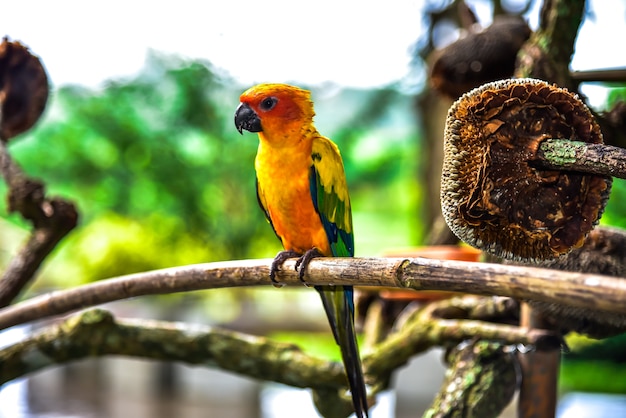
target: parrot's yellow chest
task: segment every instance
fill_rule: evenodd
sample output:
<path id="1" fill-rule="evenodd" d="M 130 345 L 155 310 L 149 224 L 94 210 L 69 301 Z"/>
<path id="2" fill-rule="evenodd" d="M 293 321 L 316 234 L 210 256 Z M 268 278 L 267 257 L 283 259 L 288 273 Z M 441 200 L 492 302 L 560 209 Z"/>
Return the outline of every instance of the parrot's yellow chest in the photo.
<path id="1" fill-rule="evenodd" d="M 275 231 L 281 240 L 285 250 L 291 250 L 303 253 L 315 246 L 322 254 L 331 255 L 329 243 L 319 215 L 314 207 L 311 194 L 310 177 L 312 161 L 310 147 L 298 148 L 286 148 L 276 149 L 260 144 L 255 163 L 257 177 L 259 201 L 268 215 Z"/>

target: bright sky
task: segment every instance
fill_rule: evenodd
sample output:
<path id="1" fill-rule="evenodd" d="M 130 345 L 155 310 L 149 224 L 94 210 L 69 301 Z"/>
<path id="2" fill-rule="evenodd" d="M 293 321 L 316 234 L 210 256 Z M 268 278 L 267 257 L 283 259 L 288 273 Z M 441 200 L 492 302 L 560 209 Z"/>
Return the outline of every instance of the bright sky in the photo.
<path id="1" fill-rule="evenodd" d="M 296 82 L 313 85 L 328 81 L 341 85 L 366 87 L 382 85 L 402 79 L 409 71 L 410 47 L 420 36 L 423 0 L 397 0 L 389 1 L 319 0 L 307 3 L 275 0 L 198 1 L 186 0 L 148 2 L 128 0 L 91 1 L 71 0 L 40 1 L 20 0 L 3 3 L 0 18 L 0 35 L 7 34 L 14 40 L 20 40 L 43 59 L 54 84 L 76 83 L 96 86 L 108 78 L 134 74 L 142 68 L 147 50 L 152 49 L 185 57 L 207 59 L 245 84 L 267 81 Z M 626 1 L 591 0 L 589 4 L 593 17 L 585 23 L 579 36 L 578 53 L 572 64 L 575 69 L 626 66 L 626 56 L 613 46 L 617 40 L 626 38 Z M 469 1 L 480 13 L 486 10 L 486 1 Z M 536 25 L 536 15 L 530 25 Z"/>
<path id="2" fill-rule="evenodd" d="M 380 85 L 403 77 L 408 71 L 409 58 L 408 49 L 420 33 L 420 1 L 394 0 L 393 6 L 383 2 L 322 0 L 307 3 L 269 0 L 205 1 L 178 0 L 145 2 L 128 0 L 92 1 L 35 1 L 21 0 L 3 4 L 0 19 L 0 31 L 15 40 L 20 40 L 43 58 L 53 82 L 57 85 L 71 82 L 94 85 L 111 76 L 133 74 L 142 67 L 148 48 L 192 58 L 205 58 L 245 83 L 292 80 L 314 84 L 327 81 L 356 86 Z"/>

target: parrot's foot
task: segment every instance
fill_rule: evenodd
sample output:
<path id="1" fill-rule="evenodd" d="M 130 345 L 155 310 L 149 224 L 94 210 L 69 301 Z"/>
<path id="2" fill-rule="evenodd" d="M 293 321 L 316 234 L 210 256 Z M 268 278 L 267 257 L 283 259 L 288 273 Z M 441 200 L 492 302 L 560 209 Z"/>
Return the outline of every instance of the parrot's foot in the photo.
<path id="1" fill-rule="evenodd" d="M 311 249 L 306 251 L 297 261 L 294 268 L 298 271 L 300 280 L 307 286 L 308 286 L 304 278 L 304 274 L 311 260 L 318 257 L 323 257 L 323 255 L 315 246 Z"/>
<path id="2" fill-rule="evenodd" d="M 295 251 L 288 250 L 286 251 L 282 251 L 278 253 L 271 264 L 269 277 L 274 285 L 278 285 L 279 284 L 276 278 L 276 274 L 280 267 L 287 259 L 301 256 L 301 254 Z M 298 265 L 296 264 L 296 270 Z"/>

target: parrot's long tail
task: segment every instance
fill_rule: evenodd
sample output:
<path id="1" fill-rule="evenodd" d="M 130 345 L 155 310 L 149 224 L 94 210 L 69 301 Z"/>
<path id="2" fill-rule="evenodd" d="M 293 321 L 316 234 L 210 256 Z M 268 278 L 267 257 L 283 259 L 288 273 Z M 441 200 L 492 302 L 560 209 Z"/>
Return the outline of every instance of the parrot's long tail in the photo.
<path id="1" fill-rule="evenodd" d="M 356 417 L 361 418 L 368 418 L 367 395 L 359 352 L 354 322 L 353 286 L 315 286 L 320 295 L 335 339 L 340 349 L 349 384 Z"/>

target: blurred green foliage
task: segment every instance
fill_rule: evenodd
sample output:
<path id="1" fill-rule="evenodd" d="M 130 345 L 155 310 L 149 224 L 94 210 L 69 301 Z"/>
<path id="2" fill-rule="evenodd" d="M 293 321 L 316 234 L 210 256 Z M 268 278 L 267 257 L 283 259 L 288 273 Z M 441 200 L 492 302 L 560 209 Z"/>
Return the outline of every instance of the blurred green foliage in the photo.
<path id="1" fill-rule="evenodd" d="M 341 362 L 342 360 L 340 351 L 337 349 L 337 345 L 332 334 L 326 331 L 321 332 L 273 332 L 268 336 L 274 340 L 297 345 L 306 353 L 315 356 L 332 360 L 333 361 Z M 359 346 L 362 347 L 363 341 L 362 335 L 359 335 Z"/>
<path id="2" fill-rule="evenodd" d="M 29 175 L 43 179 L 50 193 L 61 195 L 77 203 L 81 216 L 80 226 L 64 241 L 44 271 L 47 281 L 38 282 L 39 287 L 62 283 L 64 287 L 98 279 L 145 270 L 206 261 L 273 256 L 281 247 L 257 206 L 253 162 L 257 144 L 256 134 L 239 135 L 234 127 L 233 116 L 240 93 L 248 87 L 239 85 L 206 62 L 188 61 L 153 53 L 148 59 L 144 71 L 135 78 L 111 81 L 101 90 L 77 86 L 63 86 L 54 91 L 45 116 L 33 130 L 10 145 L 11 153 Z M 389 246 L 406 246 L 419 238 L 416 204 L 418 188 L 413 179 L 417 134 L 411 111 L 411 98 L 391 88 L 370 91 L 330 89 L 313 89 L 319 130 L 337 142 L 343 153 L 354 208 L 357 254 L 372 255 Z M 17 216 L 8 216 L 9 222 L 27 228 Z M 1 248 L 14 248 L 18 243 L 0 243 Z"/>
<path id="3" fill-rule="evenodd" d="M 611 225 L 626 229 L 626 199 L 626 180 L 622 179 L 614 178 L 610 198 L 601 222 L 604 224 Z M 610 109 L 619 101 L 626 102 L 626 86 L 621 87 L 616 86 L 610 90 L 607 99 L 607 108 Z"/>
<path id="4" fill-rule="evenodd" d="M 585 392 L 608 393 L 626 393 L 626 366 L 603 360 L 586 361 L 575 361 L 564 363 L 559 374 L 559 390 L 563 392 Z"/>
<path id="5" fill-rule="evenodd" d="M 596 340 L 575 334 L 570 334 L 567 339 L 571 352 L 564 354 L 559 377 L 560 390 L 565 391 L 601 392 L 606 393 L 626 393 L 626 334 L 616 336 L 601 340 Z"/>

